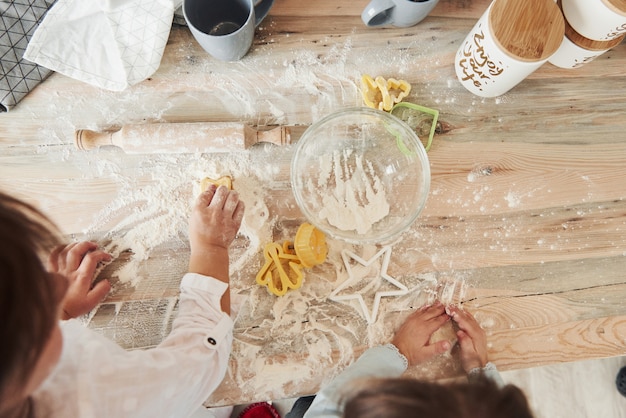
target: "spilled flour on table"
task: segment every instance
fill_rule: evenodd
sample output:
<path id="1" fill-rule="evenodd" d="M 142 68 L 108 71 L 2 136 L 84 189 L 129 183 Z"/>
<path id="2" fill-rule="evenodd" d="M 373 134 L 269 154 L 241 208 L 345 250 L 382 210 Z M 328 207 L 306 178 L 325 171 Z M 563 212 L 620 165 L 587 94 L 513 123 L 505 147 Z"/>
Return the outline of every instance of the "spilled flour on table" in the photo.
<path id="1" fill-rule="evenodd" d="M 245 292 L 247 297 L 235 325 L 235 336 L 232 355 L 238 359 L 235 366 L 229 371 L 227 382 L 239 388 L 245 397 L 253 399 L 269 387 L 274 388 L 273 396 L 280 398 L 291 397 L 295 393 L 310 390 L 302 386 L 310 381 L 330 380 L 337 371 L 351 363 L 361 352 L 364 347 L 387 343 L 404 320 L 416 309 L 443 297 L 444 303 L 456 304 L 462 302 L 467 286 L 463 277 L 450 277 L 440 278 L 436 273 L 416 273 L 413 262 L 418 263 L 418 258 L 406 260 L 407 253 L 392 254 L 389 273 L 409 288 L 406 295 L 381 299 L 381 308 L 376 323 L 368 324 L 359 307 L 348 303 L 331 302 L 326 298 L 338 285 L 349 278 L 341 257 L 342 250 L 350 250 L 368 260 L 380 249 L 374 245 L 364 246 L 352 245 L 329 239 L 329 253 L 326 263 L 306 271 L 302 288 L 279 297 L 270 294 L 264 287 L 252 286 Z M 219 391 L 211 397 L 211 402 L 219 404 L 227 401 Z M 377 272 L 377 266 L 363 267 L 364 277 Z M 449 355 L 443 361 L 454 362 Z M 285 352 L 293 353 L 287 356 Z"/>
<path id="2" fill-rule="evenodd" d="M 132 252 L 129 262 L 113 273 L 122 282 L 136 287 L 142 279 L 139 273 L 139 265 L 150 257 L 151 252 L 160 245 L 173 241 L 185 247 L 188 241 L 187 230 L 192 205 L 200 192 L 199 181 L 205 177 L 217 178 L 223 175 L 229 175 L 235 179 L 235 186 L 246 206 L 245 214 L 240 233 L 249 239 L 249 250 L 238 259 L 232 261 L 232 269 L 238 269 L 259 251 L 261 244 L 271 239 L 270 225 L 267 221 L 269 213 L 262 196 L 263 185 L 258 181 L 260 170 L 266 177 L 272 174 L 272 165 L 258 165 L 251 162 L 249 153 L 233 153 L 214 158 L 202 155 L 192 158 L 181 156 L 152 156 L 146 169 L 141 169 L 139 175 L 147 177 L 146 181 L 134 180 L 116 172 L 122 184 L 116 198 L 95 216 L 96 221 L 84 231 L 87 235 L 93 235 L 100 231 L 107 231 L 100 239 L 105 244 L 105 249 L 115 257 L 126 251 Z M 102 164 L 103 174 L 113 172 L 110 163 Z"/>
<path id="3" fill-rule="evenodd" d="M 233 178 L 233 186 L 247 206 L 240 234 L 246 241 L 242 252 L 231 258 L 232 297 L 240 306 L 235 325 L 232 357 L 238 360 L 231 363 L 226 382 L 240 388 L 243 396 L 253 400 L 269 387 L 276 388 L 272 397 L 289 397 L 299 390 L 298 384 L 319 381 L 321 373 L 331 371 L 330 375 L 353 361 L 364 347 L 388 342 L 395 331 L 412 311 L 437 297 L 440 281 L 435 274 L 420 274 L 418 261 L 430 256 L 417 253 L 392 253 L 390 274 L 408 287 L 409 294 L 395 298 L 382 298 L 378 321 L 370 325 L 356 309 L 348 304 L 329 303 L 327 296 L 348 277 L 341 259 L 341 251 L 347 248 L 367 259 L 377 251 L 376 246 L 356 246 L 332 239 L 328 240 L 329 254 L 325 264 L 306 271 L 302 287 L 281 297 L 270 295 L 266 288 L 256 285 L 254 276 L 261 266 L 263 245 L 276 239 L 275 230 L 285 227 L 284 238 L 293 238 L 302 217 L 295 211 L 298 223 L 290 224 L 293 220 L 277 218 L 268 208 L 268 189 L 288 189 L 288 173 L 282 172 L 277 162 L 289 149 L 270 146 L 245 152 L 219 155 L 186 155 L 137 157 L 138 164 L 132 173 L 122 171 L 110 161 L 96 165 L 99 176 L 112 176 L 119 180 L 120 188 L 115 198 L 93 218 L 98 220 L 91 224 L 85 232 L 92 235 L 105 230 L 106 248 L 115 255 L 131 252 L 129 260 L 112 274 L 123 284 L 158 292 L 160 284 L 152 285 L 151 277 L 143 277 L 142 268 L 160 245 L 178 245 L 186 250 L 188 217 L 202 178 L 229 175 Z M 139 330 L 134 322 L 132 333 L 152 332 L 175 313 L 172 298 L 154 306 L 147 302 L 133 305 L 116 303 L 116 325 L 125 326 L 127 318 L 135 318 L 140 311 L 146 311 L 156 323 Z M 229 404 L 218 390 L 211 402 L 215 404 Z M 361 163 L 362 176 L 366 176 L 367 166 Z M 125 336 L 118 330 L 114 336 L 119 340 Z M 374 181 L 371 192 L 377 191 Z"/>

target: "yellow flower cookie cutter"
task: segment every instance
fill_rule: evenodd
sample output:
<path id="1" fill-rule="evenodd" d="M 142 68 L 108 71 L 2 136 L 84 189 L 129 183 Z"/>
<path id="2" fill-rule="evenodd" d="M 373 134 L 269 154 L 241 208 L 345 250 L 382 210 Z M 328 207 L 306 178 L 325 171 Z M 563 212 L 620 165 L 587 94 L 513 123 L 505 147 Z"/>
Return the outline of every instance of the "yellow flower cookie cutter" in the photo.
<path id="1" fill-rule="evenodd" d="M 404 98 L 408 96 L 411 90 L 411 86 L 406 80 L 399 80 L 392 78 L 385 80 L 382 76 L 378 76 L 374 79 L 365 73 L 361 78 L 362 96 L 365 104 L 369 107 L 385 111 L 390 111 L 394 105 L 401 102 Z"/>
<path id="2" fill-rule="evenodd" d="M 290 289 L 297 289 L 302 286 L 303 276 L 302 268 L 309 268 L 324 262 L 327 255 L 327 247 L 324 234 L 310 224 L 304 223 L 298 229 L 294 242 L 285 241 L 282 246 L 277 243 L 270 243 L 265 246 L 264 251 L 265 263 L 256 277 L 256 282 L 267 287 L 270 292 L 278 296 L 282 296 Z"/>

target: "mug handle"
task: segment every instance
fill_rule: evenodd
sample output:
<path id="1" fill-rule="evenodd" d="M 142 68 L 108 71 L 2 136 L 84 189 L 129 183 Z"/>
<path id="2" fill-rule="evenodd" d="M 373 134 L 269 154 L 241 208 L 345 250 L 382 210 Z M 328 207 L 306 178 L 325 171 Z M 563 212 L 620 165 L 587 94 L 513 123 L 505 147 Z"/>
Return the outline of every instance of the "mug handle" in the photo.
<path id="1" fill-rule="evenodd" d="M 395 7 L 393 0 L 372 0 L 363 11 L 361 15 L 362 20 L 367 26 L 371 27 L 380 26 L 392 23 L 391 20 L 391 14 L 393 7 Z"/>
<path id="2" fill-rule="evenodd" d="M 267 15 L 273 4 L 273 0 L 254 0 L 253 4 L 255 11 L 255 27 L 259 25 L 261 22 Z"/>

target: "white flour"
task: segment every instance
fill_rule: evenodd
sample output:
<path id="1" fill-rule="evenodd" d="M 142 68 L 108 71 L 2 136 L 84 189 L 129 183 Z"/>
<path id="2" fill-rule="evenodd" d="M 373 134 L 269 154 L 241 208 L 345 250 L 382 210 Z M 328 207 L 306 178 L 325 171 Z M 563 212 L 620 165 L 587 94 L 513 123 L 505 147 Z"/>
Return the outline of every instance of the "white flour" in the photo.
<path id="1" fill-rule="evenodd" d="M 105 249 L 117 257 L 124 251 L 130 251 L 132 255 L 129 262 L 118 269 L 114 275 L 122 282 L 136 286 L 142 278 L 137 271 L 140 264 L 149 258 L 152 251 L 160 245 L 179 241 L 181 248 L 188 241 L 187 232 L 190 209 L 199 191 L 199 183 L 203 177 L 217 178 L 223 175 L 230 175 L 234 180 L 235 187 L 246 205 L 246 211 L 240 233 L 249 240 L 249 249 L 243 256 L 233 262 L 232 268 L 237 269 L 258 253 L 261 245 L 271 239 L 269 213 L 262 195 L 263 185 L 259 179 L 261 175 L 269 181 L 275 168 L 266 161 L 253 162 L 248 152 L 216 156 L 207 155 L 187 156 L 151 156 L 145 170 L 140 170 L 141 177 L 146 176 L 151 179 L 142 184 L 121 175 L 115 165 L 105 161 L 100 167 L 101 174 L 115 175 L 122 182 L 122 188 L 114 200 L 94 216 L 95 222 L 84 231 L 88 235 L 98 235 L 100 231 L 107 231 L 101 240 L 106 243 Z"/>
<path id="2" fill-rule="evenodd" d="M 322 196 L 323 207 L 319 213 L 321 219 L 327 219 L 330 224 L 344 231 L 356 230 L 358 234 L 365 234 L 371 229 L 372 225 L 385 217 L 389 212 L 389 206 L 384 188 L 379 177 L 374 170 L 372 164 L 367 160 L 364 165 L 363 156 L 353 155 L 348 151 L 335 151 L 331 157 L 326 156 L 320 157 L 320 176 L 317 186 L 317 190 L 325 191 Z"/>

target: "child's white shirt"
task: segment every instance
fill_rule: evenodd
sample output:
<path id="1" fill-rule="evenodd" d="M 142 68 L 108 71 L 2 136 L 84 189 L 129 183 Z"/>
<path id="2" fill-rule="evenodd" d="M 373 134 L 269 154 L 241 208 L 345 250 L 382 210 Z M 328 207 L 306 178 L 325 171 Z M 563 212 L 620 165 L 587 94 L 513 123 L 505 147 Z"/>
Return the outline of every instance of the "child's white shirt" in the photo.
<path id="1" fill-rule="evenodd" d="M 146 350 L 127 351 L 111 340 L 85 327 L 78 320 L 62 321 L 61 326 L 64 344 L 61 359 L 50 376 L 34 394 L 35 416 L 40 417 L 84 418 L 99 417 L 115 418 L 130 417 L 188 417 L 199 407 L 220 384 L 226 372 L 232 345 L 233 320 L 220 309 L 220 300 L 227 288 L 227 284 L 210 277 L 188 273 L 182 278 L 178 314 L 172 325 L 172 331 L 157 347 Z"/>

